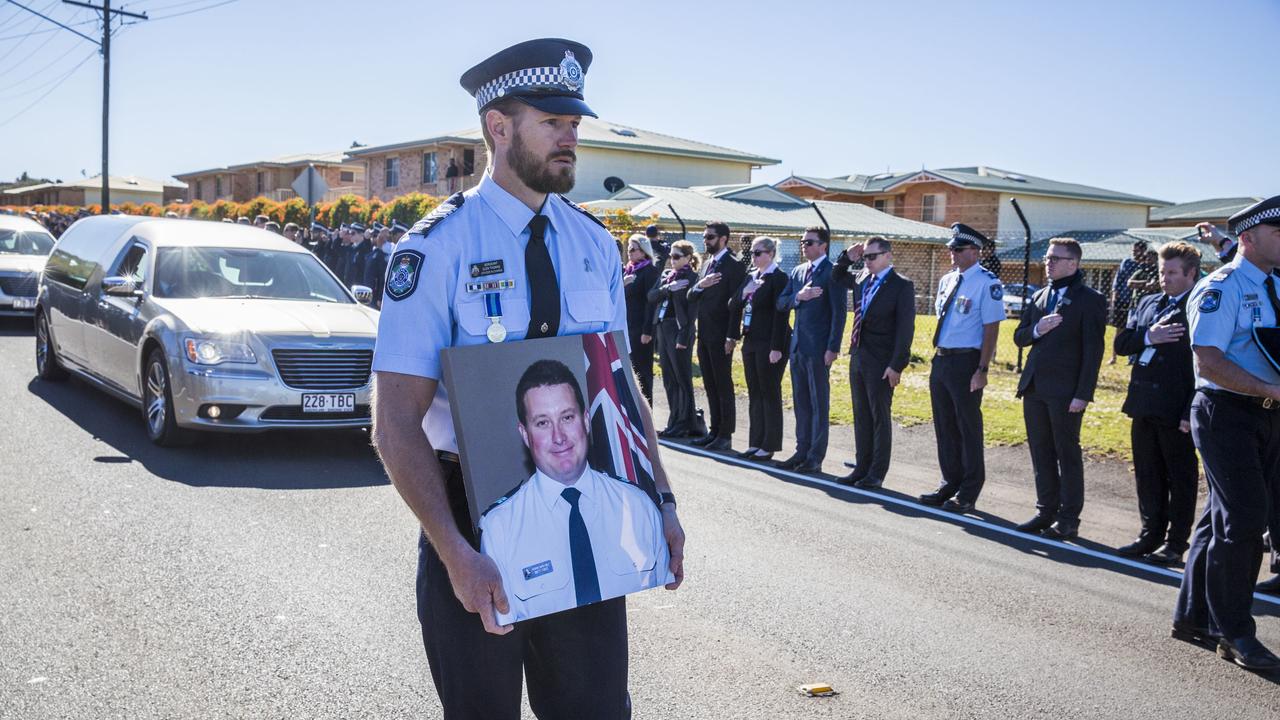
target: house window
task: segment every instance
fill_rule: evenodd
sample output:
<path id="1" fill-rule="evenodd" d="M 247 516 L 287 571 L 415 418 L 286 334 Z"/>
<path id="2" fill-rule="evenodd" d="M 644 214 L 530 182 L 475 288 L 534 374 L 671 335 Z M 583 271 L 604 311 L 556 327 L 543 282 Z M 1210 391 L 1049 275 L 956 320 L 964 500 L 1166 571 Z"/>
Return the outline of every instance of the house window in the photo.
<path id="1" fill-rule="evenodd" d="M 465 176 L 469 176 L 474 174 L 475 159 L 475 152 L 471 149 L 465 149 L 463 153 L 463 167 L 462 174 Z"/>
<path id="2" fill-rule="evenodd" d="M 873 200 L 873 206 L 875 210 L 889 214 L 893 214 L 894 210 L 894 198 L 881 198 Z"/>
<path id="3" fill-rule="evenodd" d="M 220 175 L 215 178 L 215 200 L 220 198 L 223 194 L 222 183 L 222 179 Z"/>
<path id="4" fill-rule="evenodd" d="M 400 164 L 398 156 L 385 159 L 385 187 L 396 187 L 399 183 Z"/>
<path id="5" fill-rule="evenodd" d="M 202 183 L 201 181 L 196 181 L 195 186 L 195 190 L 193 199 L 203 200 Z"/>
<path id="6" fill-rule="evenodd" d="M 339 179 L 341 183 L 354 183 L 354 171 L 340 171 L 339 175 Z"/>
<path id="7" fill-rule="evenodd" d="M 265 192 L 265 173 L 260 171 L 256 173 L 256 192 L 260 195 Z"/>
<path id="8" fill-rule="evenodd" d="M 945 216 L 945 194 L 937 193 L 939 194 L 926 194 L 922 196 L 922 221 L 931 223 L 942 222 Z"/>
<path id="9" fill-rule="evenodd" d="M 438 162 L 436 152 L 425 152 L 423 156 L 422 181 L 424 184 L 429 183 L 433 183 L 437 181 Z"/>

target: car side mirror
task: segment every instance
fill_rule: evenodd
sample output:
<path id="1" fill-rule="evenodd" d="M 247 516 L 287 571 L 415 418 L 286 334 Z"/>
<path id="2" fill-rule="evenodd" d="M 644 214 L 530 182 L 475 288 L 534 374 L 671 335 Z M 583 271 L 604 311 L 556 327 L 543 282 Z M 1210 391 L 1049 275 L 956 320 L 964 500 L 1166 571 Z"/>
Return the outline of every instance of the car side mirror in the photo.
<path id="1" fill-rule="evenodd" d="M 137 287 L 132 279 L 119 276 L 106 277 L 102 282 L 102 286 L 104 293 L 110 296 L 121 297 L 141 297 L 143 293 L 142 289 Z"/>
<path id="2" fill-rule="evenodd" d="M 367 286 L 357 284 L 351 286 L 351 290 L 357 301 L 362 304 L 367 305 L 371 304 L 373 300 L 373 289 Z"/>

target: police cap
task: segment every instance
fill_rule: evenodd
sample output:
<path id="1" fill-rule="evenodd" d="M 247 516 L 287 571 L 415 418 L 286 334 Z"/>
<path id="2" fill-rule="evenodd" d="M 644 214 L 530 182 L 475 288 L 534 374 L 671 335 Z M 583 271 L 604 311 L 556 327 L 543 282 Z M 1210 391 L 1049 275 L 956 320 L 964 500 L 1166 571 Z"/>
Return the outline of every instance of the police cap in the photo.
<path id="1" fill-rule="evenodd" d="M 952 225 L 953 236 L 951 240 L 947 242 L 947 247 L 951 249 L 960 249 L 969 246 L 980 247 L 991 242 L 984 235 L 970 227 L 962 223 L 957 222 Z"/>
<path id="2" fill-rule="evenodd" d="M 364 225 L 358 222 L 348 224 L 348 230 L 359 233 L 364 233 L 365 229 Z"/>
<path id="3" fill-rule="evenodd" d="M 549 38 L 526 41 L 505 49 L 476 65 L 462 75 L 460 83 L 476 100 L 479 112 L 483 113 L 492 103 L 505 98 L 513 97 L 541 111 L 556 115 L 582 115 L 598 117 L 585 102 L 583 94 L 586 73 L 592 60 L 592 53 L 586 46 L 569 40 Z"/>
<path id="4" fill-rule="evenodd" d="M 408 231 L 409 227 L 405 225 L 398 220 L 394 220 L 390 228 L 392 234 L 402 234 Z"/>
<path id="5" fill-rule="evenodd" d="M 1261 224 L 1280 226 L 1280 194 L 1258 202 L 1238 212 L 1230 217 L 1228 221 L 1228 231 L 1237 236 L 1241 233 Z"/>

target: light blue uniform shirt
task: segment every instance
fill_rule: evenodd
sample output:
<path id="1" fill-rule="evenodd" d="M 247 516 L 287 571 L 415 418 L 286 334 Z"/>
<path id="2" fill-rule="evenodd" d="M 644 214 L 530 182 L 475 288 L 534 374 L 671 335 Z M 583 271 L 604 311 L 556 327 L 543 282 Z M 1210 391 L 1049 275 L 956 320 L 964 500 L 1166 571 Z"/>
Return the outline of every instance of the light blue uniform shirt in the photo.
<path id="1" fill-rule="evenodd" d="M 427 235 L 408 233 L 398 242 L 389 266 L 394 270 L 401 252 L 421 252 L 422 259 L 412 291 L 397 300 L 389 293 L 384 297 L 372 369 L 442 380 L 440 351 L 447 347 L 486 343 L 490 321 L 486 314 L 485 294 L 498 293 L 508 343 L 526 336 L 530 312 L 530 291 L 523 262 L 534 212 L 485 174 L 478 186 L 464 193 L 464 203 L 432 228 Z M 559 336 L 626 330 L 626 311 L 620 257 L 615 239 L 605 228 L 555 194 L 548 196 L 541 213 L 550 219 L 544 238 L 559 280 L 561 307 Z M 438 450 L 458 452 L 446 388 L 441 383 L 422 423 L 431 445 Z M 481 284 L 507 282 L 505 287 L 486 289 Z"/>
<path id="2" fill-rule="evenodd" d="M 984 326 L 989 323 L 1002 321 L 1006 316 L 1003 300 L 1003 288 L 998 278 L 980 264 L 976 263 L 961 274 L 958 269 L 953 269 L 940 279 L 935 302 L 935 315 L 940 318 L 947 298 L 956 283 L 960 282 L 959 290 L 941 329 L 938 347 L 951 349 L 970 348 L 979 349 L 982 345 Z"/>
<path id="3" fill-rule="evenodd" d="M 1266 359 L 1251 336 L 1254 325 L 1275 327 L 1276 318 L 1264 285 L 1267 274 L 1238 253 L 1230 264 L 1220 268 L 1199 282 L 1191 292 L 1186 305 L 1192 347 L 1214 347 L 1223 351 L 1226 359 L 1267 383 L 1280 384 L 1280 376 Z M 1197 357 L 1195 364 L 1196 388 L 1217 389 L 1221 387 L 1202 377 Z"/>
<path id="4" fill-rule="evenodd" d="M 509 496 L 490 507 L 479 520 L 481 551 L 496 562 L 510 605 L 508 614 L 497 613 L 498 623 L 505 624 L 577 607 L 569 532 L 570 503 L 561 496 L 565 485 L 537 471 Z M 589 535 L 602 601 L 674 581 L 660 511 L 650 497 L 638 487 L 587 467 L 573 486 L 580 491 L 579 508 Z"/>

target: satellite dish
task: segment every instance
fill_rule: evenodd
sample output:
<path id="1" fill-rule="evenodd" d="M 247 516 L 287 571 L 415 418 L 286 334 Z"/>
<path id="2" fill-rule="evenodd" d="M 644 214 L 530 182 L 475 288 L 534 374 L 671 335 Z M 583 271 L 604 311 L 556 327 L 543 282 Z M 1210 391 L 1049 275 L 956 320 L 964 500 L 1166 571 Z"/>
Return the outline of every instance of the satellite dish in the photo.
<path id="1" fill-rule="evenodd" d="M 606 190 L 611 193 L 616 193 L 625 187 L 626 183 L 621 178 L 614 176 L 610 176 L 605 179 L 603 184 Z"/>

